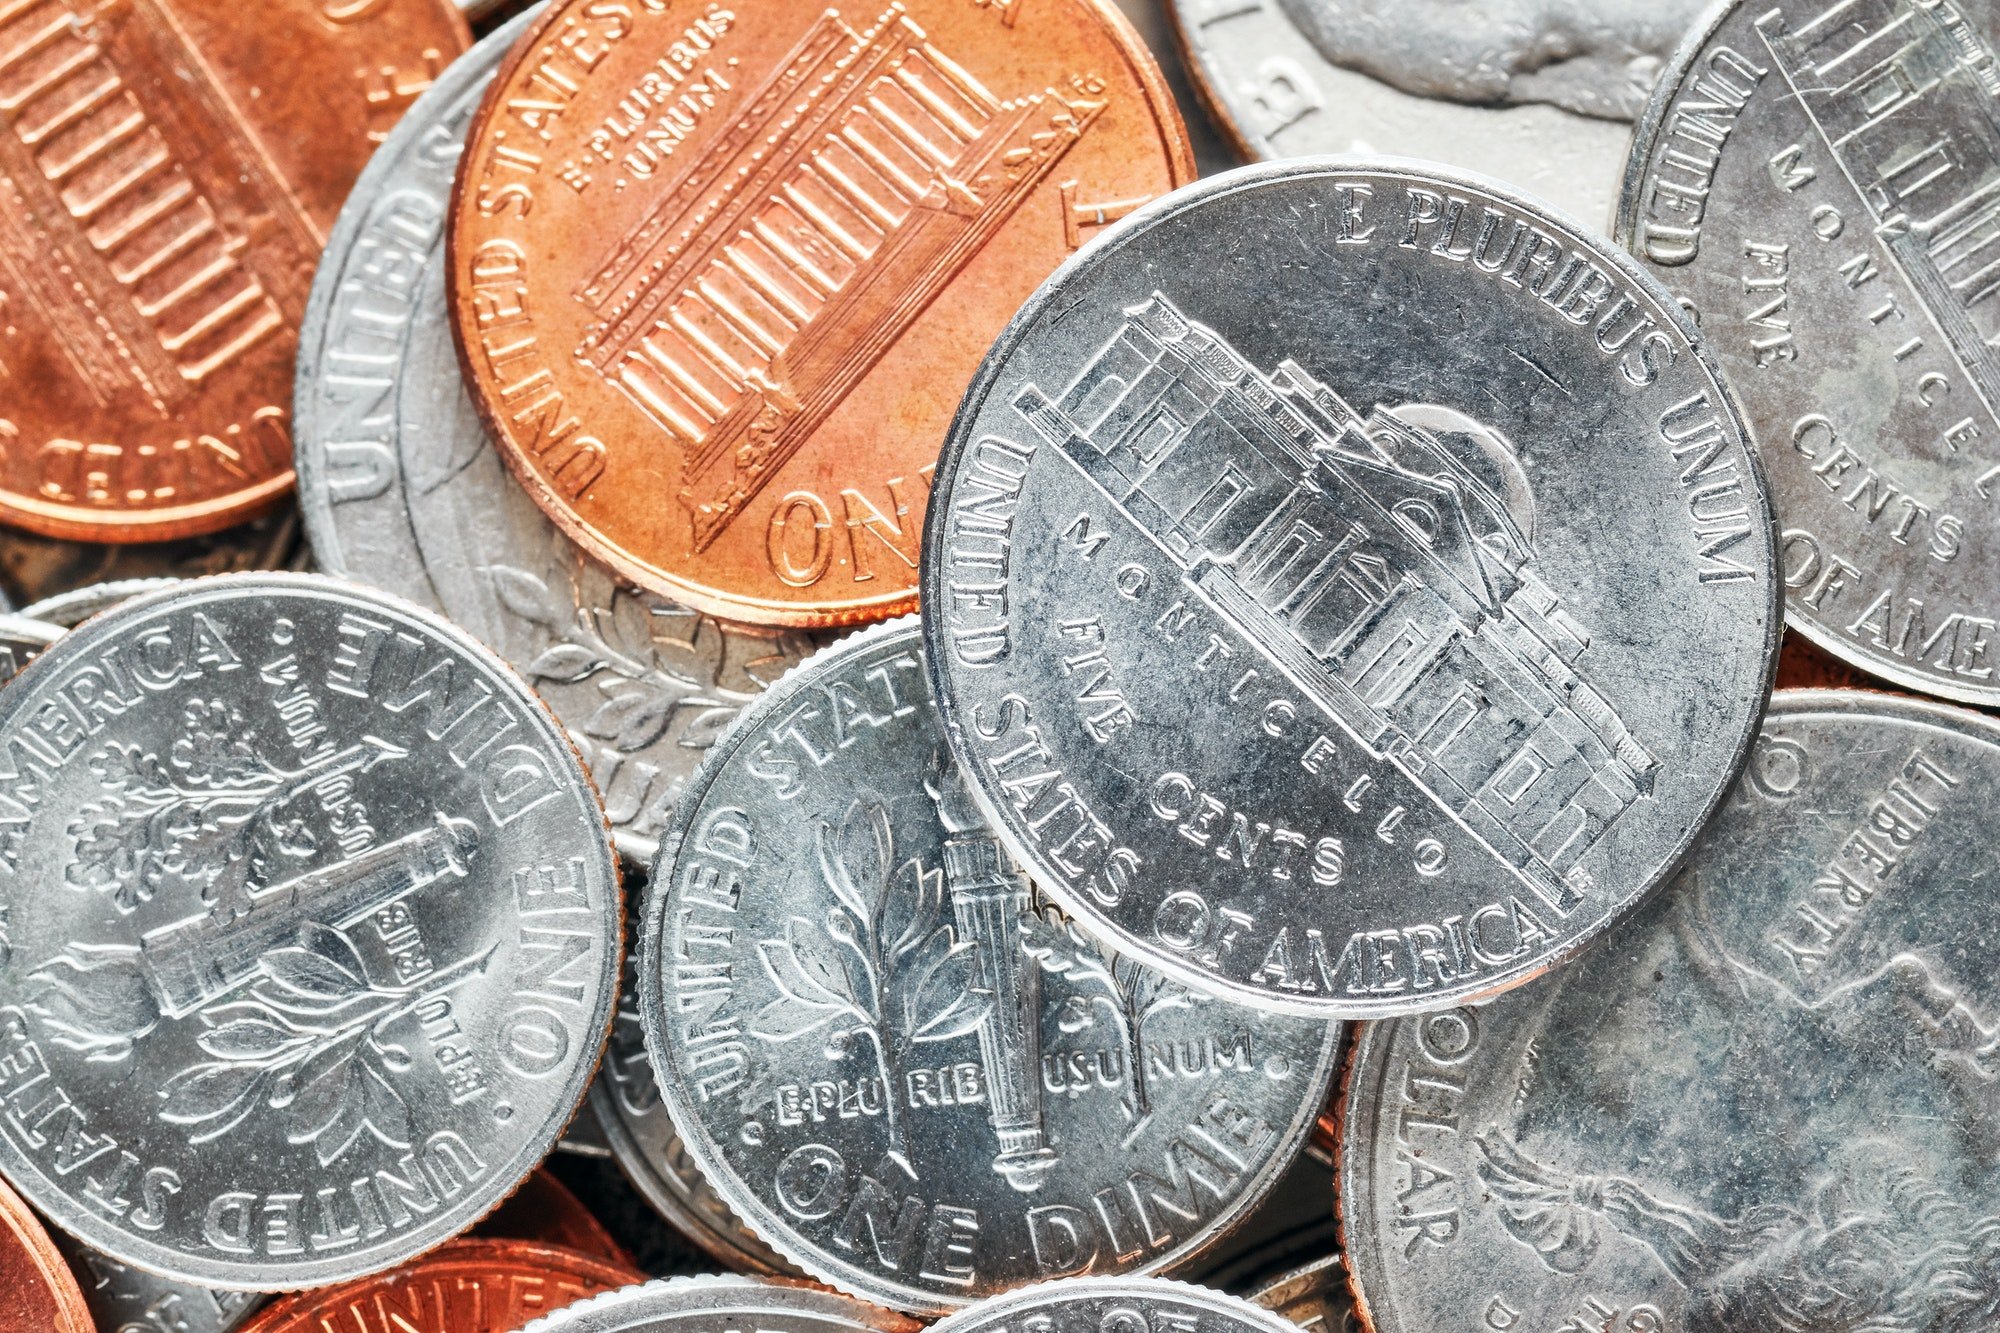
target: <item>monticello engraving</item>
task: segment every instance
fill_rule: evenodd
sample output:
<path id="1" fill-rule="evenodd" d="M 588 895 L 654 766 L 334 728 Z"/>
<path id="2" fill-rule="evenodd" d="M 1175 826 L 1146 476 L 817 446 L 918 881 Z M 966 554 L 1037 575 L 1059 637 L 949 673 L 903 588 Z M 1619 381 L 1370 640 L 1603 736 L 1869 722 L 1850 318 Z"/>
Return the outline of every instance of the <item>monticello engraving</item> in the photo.
<path id="1" fill-rule="evenodd" d="M 1873 214 L 1877 233 L 1991 410 L 2000 412 L 2000 366 L 1992 350 L 2000 329 L 2000 147 L 2000 64 L 1990 46 L 1953 0 L 1840 0 L 1795 30 L 1776 8 L 1756 22 L 1765 46 L 1839 167 Z"/>
<path id="2" fill-rule="evenodd" d="M 1659 762 L 1627 729 L 1613 704 L 1578 671 L 1590 638 L 1534 570 L 1532 493 L 1508 441 L 1483 425 L 1443 407 L 1376 408 L 1365 418 L 1289 359 L 1267 376 L 1156 292 L 1091 360 L 1057 402 L 1030 385 L 1014 403 L 1043 439 L 1060 449 L 1185 570 L 1185 579 L 1359 743 L 1399 769 L 1526 880 L 1542 900 L 1566 913 L 1592 885 L 1579 860 L 1652 786 Z"/>
<path id="3" fill-rule="evenodd" d="M 1043 182 L 1104 110 L 1104 102 L 1063 96 L 1053 88 L 1005 100 L 933 44 L 897 3 L 861 31 L 827 8 L 765 83 L 747 94 L 730 122 L 633 234 L 620 240 L 576 294 L 598 317 L 576 351 L 684 449 L 680 497 L 692 517 L 694 550 L 706 549 Z"/>

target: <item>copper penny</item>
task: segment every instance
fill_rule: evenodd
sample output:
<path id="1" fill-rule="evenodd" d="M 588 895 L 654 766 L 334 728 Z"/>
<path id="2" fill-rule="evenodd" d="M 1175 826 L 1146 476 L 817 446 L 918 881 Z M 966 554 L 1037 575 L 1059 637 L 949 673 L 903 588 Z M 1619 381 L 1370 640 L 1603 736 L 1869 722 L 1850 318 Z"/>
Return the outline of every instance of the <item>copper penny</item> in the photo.
<path id="1" fill-rule="evenodd" d="M 0 1333 L 91 1333 L 94 1327 L 77 1282 L 37 1217 L 6 1185 L 0 1181 Z"/>
<path id="2" fill-rule="evenodd" d="M 591 1295 L 645 1281 L 644 1275 L 627 1265 L 615 1264 L 558 1247 L 510 1240 L 459 1240 L 388 1273 L 278 1299 L 251 1318 L 237 1333 L 465 1333 L 510 1333 L 552 1311 Z"/>
<path id="3" fill-rule="evenodd" d="M 473 1229 L 473 1237 L 525 1239 L 570 1250 L 625 1268 L 634 1267 L 631 1257 L 581 1201 L 544 1166 L 532 1172 L 516 1191 Z"/>
<path id="4" fill-rule="evenodd" d="M 1152 57 L 1107 0 L 629 0 L 560 0 L 523 39 L 493 85 L 463 157 L 448 242 L 454 328 L 479 408 L 531 495 L 572 537 L 634 582 L 713 614 L 767 624 L 822 627 L 890 616 L 915 607 L 919 539 L 936 452 L 961 395 L 992 339 L 1041 280 L 1105 225 L 1193 175 L 1186 133 Z"/>
<path id="5" fill-rule="evenodd" d="M 296 333 L 326 231 L 372 146 L 470 37 L 451 0 L 280 0 L 247 7 L 239 0 L 0 0 L 0 520 L 53 537 L 120 542 L 163 540 L 217 531 L 272 507 L 292 487 L 289 411 Z"/>

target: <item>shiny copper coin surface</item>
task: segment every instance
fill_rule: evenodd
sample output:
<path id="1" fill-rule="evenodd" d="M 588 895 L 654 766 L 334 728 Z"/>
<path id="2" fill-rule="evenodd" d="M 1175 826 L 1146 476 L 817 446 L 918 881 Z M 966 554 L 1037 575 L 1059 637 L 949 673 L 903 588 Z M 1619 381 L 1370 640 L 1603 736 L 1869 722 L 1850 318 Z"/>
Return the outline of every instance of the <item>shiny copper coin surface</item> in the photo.
<path id="1" fill-rule="evenodd" d="M 92 1333 L 93 1324 L 78 1284 L 37 1217 L 6 1185 L 0 1181 L 0 1333 Z"/>
<path id="2" fill-rule="evenodd" d="M 646 1280 L 637 1270 L 554 1246 L 508 1240 L 463 1240 L 452 1242 L 411 1263 L 376 1276 L 281 1298 L 259 1311 L 237 1333 L 497 1333 L 511 1333 L 530 1322 L 585 1297 Z"/>
<path id="3" fill-rule="evenodd" d="M 376 141 L 470 37 L 449 0 L 11 0 L 0 0 L 0 520 L 53 537 L 120 542 L 167 540 L 220 530 L 272 507 L 292 485 L 288 419 L 297 328 L 327 228 Z"/>
<path id="4" fill-rule="evenodd" d="M 935 455 L 963 390 L 991 341 L 1043 277 L 1105 225 L 1192 176 L 1187 137 L 1155 63 L 1107 0 L 642 0 L 618 4 L 562 0 L 526 35 L 493 86 L 463 158 L 449 239 L 453 322 L 479 409 L 536 501 L 582 545 L 638 584 L 714 614 L 766 624 L 826 626 L 886 617 L 915 607 L 919 539 Z"/>

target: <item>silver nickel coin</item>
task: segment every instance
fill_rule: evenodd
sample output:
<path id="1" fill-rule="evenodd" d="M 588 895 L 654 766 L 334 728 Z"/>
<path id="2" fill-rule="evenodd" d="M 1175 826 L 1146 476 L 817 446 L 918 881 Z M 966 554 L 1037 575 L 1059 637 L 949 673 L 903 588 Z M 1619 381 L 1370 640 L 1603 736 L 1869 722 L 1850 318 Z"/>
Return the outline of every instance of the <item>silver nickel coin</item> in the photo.
<path id="1" fill-rule="evenodd" d="M 1042 1283 L 995 1297 L 932 1325 L 936 1333 L 1012 1333 L 1024 1329 L 1098 1333 L 1184 1330 L 1190 1333 L 1295 1333 L 1294 1327 L 1272 1313 L 1237 1297 L 1190 1284 L 1153 1278 L 1091 1277 Z"/>
<path id="2" fill-rule="evenodd" d="M 868 1305 L 851 1297 L 800 1284 L 729 1276 L 699 1276 L 658 1281 L 606 1293 L 569 1305 L 528 1325 L 521 1333 L 710 1333 L 723 1328 L 768 1328 L 790 1333 L 913 1333 L 918 1326 L 906 1317 Z"/>
<path id="3" fill-rule="evenodd" d="M 97 1327 L 105 1333 L 232 1333 L 268 1300 L 263 1294 L 238 1291 L 217 1291 L 168 1279 L 118 1262 L 80 1243 L 59 1230 L 53 1237 L 70 1265 Z"/>
<path id="4" fill-rule="evenodd" d="M 1212 178 L 1145 209 L 1060 269 L 1013 322 L 975 380 L 941 457 L 922 557 L 928 664 L 951 743 L 981 804 L 1032 875 L 1093 931 L 1188 982 L 1249 1004 L 1365 1019 L 1491 996 L 1566 959 L 1662 883 L 1741 767 L 1769 692 L 1780 628 L 1773 522 L 1760 466 L 1692 325 L 1626 255 L 1499 185 L 1424 164 L 1320 159 L 1266 165 Z"/>
<path id="5" fill-rule="evenodd" d="M 1709 0 L 1479 0 L 1162 0 L 1172 9 L 1187 57 L 1205 101 L 1246 157 L 1257 160 L 1326 153 L 1388 153 L 1440 161 L 1492 173 L 1600 228 L 1612 217 L 1633 123 L 1682 35 L 1702 13 Z"/>
<path id="6" fill-rule="evenodd" d="M 413 106 L 370 162 L 334 229 L 305 317 L 296 391 L 296 462 L 304 521 L 322 567 L 442 611 L 522 671 L 570 731 L 600 788 L 621 850 L 642 861 L 650 859 L 675 799 L 703 752 L 748 700 L 817 645 L 812 635 L 730 625 L 621 584 L 564 538 L 507 473 L 471 408 L 450 336 L 444 296 L 443 226 L 464 135 L 494 72 L 531 14 L 523 14 L 480 42 Z"/>
<path id="7" fill-rule="evenodd" d="M 610 1154 L 639 1193 L 686 1237 L 723 1264 L 739 1271 L 769 1274 L 796 1274 L 797 1268 L 770 1249 L 732 1211 L 687 1152 L 663 1100 L 647 1054 L 638 1006 L 637 961 L 628 958 L 616 1019 L 599 1074 L 592 1086 L 589 1107 Z"/>
<path id="8" fill-rule="evenodd" d="M 1791 625 L 1854 667 L 1909 689 L 1986 707 L 2000 706 L 2000 573 L 2000 351 L 2000 288 L 1993 280 L 2000 212 L 2000 122 L 1994 111 L 2000 7 L 1953 0 L 1760 0 L 1721 6 L 1664 78 L 1633 146 L 1617 235 L 1700 319 L 1767 464 L 1782 533 L 1780 559 Z"/>
<path id="9" fill-rule="evenodd" d="M 618 974 L 621 897 L 601 810 L 568 740 L 515 674 L 462 632 L 412 605 L 319 576 L 264 574 L 201 579 L 132 600 L 67 634 L 0 694 L 0 1170 L 45 1216 L 116 1260 L 186 1282 L 231 1289 L 289 1289 L 365 1275 L 410 1258 L 476 1222 L 545 1154 L 582 1099 L 610 1022 Z"/>
<path id="10" fill-rule="evenodd" d="M 874 1302 L 931 1315 L 1036 1279 L 1094 1271 L 1154 1271 L 1194 1257 L 1255 1206 L 1292 1160 L 1318 1113 L 1337 1047 L 1339 1025 L 1210 1001 L 1134 961 L 1098 947 L 1039 899 L 987 829 L 946 754 L 926 685 L 919 628 L 911 618 L 857 634 L 816 656 L 756 702 L 705 763 L 667 836 L 639 922 L 640 1007 L 659 1084 L 689 1152 L 737 1214 L 806 1272 Z"/>
<path id="11" fill-rule="evenodd" d="M 1294 1325 L 1321 1333 L 1364 1333 L 1349 1290 L 1345 1267 L 1339 1255 L 1333 1253 L 1274 1280 L 1250 1296 L 1252 1302 L 1275 1313 Z"/>
<path id="12" fill-rule="evenodd" d="M 10 681 L 29 663 L 63 635 L 64 627 L 21 614 L 0 613 L 0 685 Z"/>
<path id="13" fill-rule="evenodd" d="M 1572 965 L 1490 1006 L 1398 1020 L 1363 1033 L 1352 1078 L 1343 1154 L 1343 1220 L 1358 1291 L 1376 1333 L 1428 1333 L 1437 1328 L 1606 1329 L 1624 1333 L 1798 1329 L 1826 1333 L 1970 1333 L 1993 1328 L 2000 1308 L 2000 1195 L 1994 1091 L 2000 1084 L 2000 994 L 1992 968 L 2000 859 L 1987 832 L 2000 779 L 2000 724 L 1945 705 L 1857 691 L 1779 693 L 1745 778 L 1672 888 Z"/>

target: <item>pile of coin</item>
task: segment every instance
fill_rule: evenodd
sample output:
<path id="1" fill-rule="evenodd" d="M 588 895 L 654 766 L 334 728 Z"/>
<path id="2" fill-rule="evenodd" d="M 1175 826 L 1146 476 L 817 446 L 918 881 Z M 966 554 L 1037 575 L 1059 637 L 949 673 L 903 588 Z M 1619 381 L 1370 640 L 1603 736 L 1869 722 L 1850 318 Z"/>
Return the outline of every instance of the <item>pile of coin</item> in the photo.
<path id="1" fill-rule="evenodd" d="M 1177 1333 L 1968 1333 L 2000 1327 L 2000 997 L 1990 981 L 2000 851 L 1975 828 L 2000 790 L 2000 517 L 2000 9 L 1957 0 L 1398 0 L 709 0 L 274 0 L 249 22 L 220 0 L 0 0 L 0 1333 L 626 1333 L 709 1330 Z"/>

